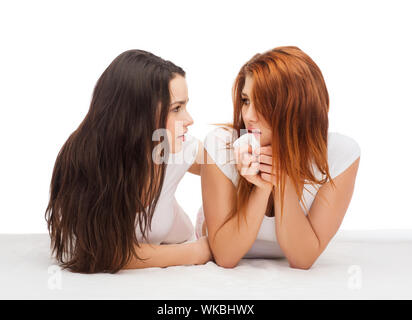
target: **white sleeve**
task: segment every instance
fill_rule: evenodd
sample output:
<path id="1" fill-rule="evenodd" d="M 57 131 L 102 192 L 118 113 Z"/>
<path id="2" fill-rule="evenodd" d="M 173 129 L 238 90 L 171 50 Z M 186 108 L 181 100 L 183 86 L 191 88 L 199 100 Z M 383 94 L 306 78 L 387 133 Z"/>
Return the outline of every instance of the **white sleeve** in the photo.
<path id="1" fill-rule="evenodd" d="M 233 149 L 233 129 L 226 127 L 218 127 L 210 132 L 206 137 L 204 141 L 204 146 L 206 150 L 210 156 L 219 168 L 232 182 L 236 186 L 238 182 L 239 176 L 236 167 L 235 163 L 235 159 Z"/>
<path id="2" fill-rule="evenodd" d="M 333 149 L 329 152 L 330 173 L 332 178 L 336 177 L 343 172 L 360 156 L 361 152 L 359 144 L 352 138 L 342 134 L 338 134 L 335 138 L 336 138 L 336 143 Z"/>

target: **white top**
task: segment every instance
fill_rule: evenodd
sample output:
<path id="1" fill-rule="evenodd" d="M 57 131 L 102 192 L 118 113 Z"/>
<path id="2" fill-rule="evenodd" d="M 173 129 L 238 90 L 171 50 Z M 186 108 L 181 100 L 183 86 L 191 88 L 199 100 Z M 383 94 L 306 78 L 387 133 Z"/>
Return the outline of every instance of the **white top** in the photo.
<path id="1" fill-rule="evenodd" d="M 194 162 L 198 151 L 199 141 L 191 135 L 186 134 L 183 142 L 181 151 L 177 153 L 171 153 L 167 162 L 165 177 L 161 192 L 153 216 L 151 224 L 151 229 L 148 233 L 147 242 L 152 244 L 179 243 L 194 239 L 194 228 L 190 219 L 177 202 L 175 196 L 175 192 L 180 181 L 184 175 Z M 140 228 L 137 224 L 136 231 L 136 235 L 139 243 L 145 243 Z"/>
<path id="2" fill-rule="evenodd" d="M 219 168 L 232 182 L 236 187 L 239 178 L 239 174 L 236 168 L 234 157 L 233 148 L 226 149 L 226 142 L 233 141 L 233 129 L 226 130 L 222 127 L 218 127 L 209 133 L 205 138 L 204 145 L 208 153 L 215 162 Z M 328 162 L 330 174 L 332 178 L 336 177 L 351 165 L 360 155 L 360 148 L 357 142 L 352 138 L 336 132 L 328 132 Z M 275 228 L 275 217 L 269 217 L 265 215 L 256 239 L 252 247 L 243 258 L 268 258 L 285 257 L 276 239 Z M 309 210 L 320 186 L 318 184 L 315 188 L 309 184 L 304 184 L 303 199 L 308 209 Z M 203 208 L 201 207 L 198 213 L 196 227 L 196 233 L 198 237 L 201 233 L 201 225 L 204 219 Z M 312 166 L 314 175 L 321 180 L 323 176 L 316 166 Z M 307 216 L 307 214 L 301 201 L 301 207 Z"/>

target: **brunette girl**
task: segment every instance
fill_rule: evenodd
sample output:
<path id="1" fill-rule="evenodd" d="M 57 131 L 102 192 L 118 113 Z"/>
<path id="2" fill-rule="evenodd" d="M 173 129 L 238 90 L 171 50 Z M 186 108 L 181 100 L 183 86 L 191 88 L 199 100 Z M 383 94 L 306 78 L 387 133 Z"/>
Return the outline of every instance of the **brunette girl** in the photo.
<path id="1" fill-rule="evenodd" d="M 87 273 L 106 272 L 114 273 L 122 269 L 156 267 L 191 264 L 202 264 L 212 259 L 206 238 L 195 239 L 192 222 L 176 201 L 174 193 L 179 182 L 187 171 L 196 174 L 201 173 L 197 159 L 200 154 L 199 142 L 186 133 L 193 121 L 187 110 L 188 94 L 184 69 L 151 53 L 141 50 L 129 50 L 119 55 L 105 70 L 95 86 L 89 110 L 83 121 L 65 142 L 56 159 L 51 181 L 50 198 L 46 212 L 46 218 L 51 239 L 52 250 L 61 266 L 75 272 Z"/>

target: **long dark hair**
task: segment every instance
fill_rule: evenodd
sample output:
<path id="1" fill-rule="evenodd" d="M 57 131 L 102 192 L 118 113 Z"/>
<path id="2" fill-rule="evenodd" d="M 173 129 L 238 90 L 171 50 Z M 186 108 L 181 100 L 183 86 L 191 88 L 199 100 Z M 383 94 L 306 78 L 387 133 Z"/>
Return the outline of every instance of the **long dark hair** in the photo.
<path id="1" fill-rule="evenodd" d="M 88 113 L 77 129 L 72 133 L 59 151 L 53 170 L 50 188 L 50 199 L 45 213 L 48 229 L 51 239 L 51 248 L 62 268 L 81 273 L 116 272 L 123 268 L 133 257 L 139 258 L 135 251 L 135 245 L 139 246 L 136 234 L 137 223 L 144 238 L 151 226 L 151 221 L 163 184 L 167 163 L 155 164 L 152 159 L 152 151 L 161 142 L 153 141 L 152 136 L 156 129 L 165 128 L 170 104 L 169 82 L 177 75 L 185 76 L 184 70 L 171 62 L 143 50 L 129 50 L 116 57 L 99 78 L 94 89 Z"/>

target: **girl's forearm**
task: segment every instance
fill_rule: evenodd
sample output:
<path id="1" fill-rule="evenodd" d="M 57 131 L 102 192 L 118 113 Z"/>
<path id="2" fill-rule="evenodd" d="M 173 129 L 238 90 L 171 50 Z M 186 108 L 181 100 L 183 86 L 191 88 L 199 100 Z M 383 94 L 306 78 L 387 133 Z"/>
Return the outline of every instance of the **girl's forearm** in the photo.
<path id="1" fill-rule="evenodd" d="M 143 243 L 139 247 L 135 246 L 136 253 L 139 258 L 143 258 L 147 260 L 141 260 L 137 258 L 133 257 L 131 261 L 123 268 L 125 269 L 136 269 L 154 267 L 164 267 L 182 265 L 188 265 L 197 264 L 198 249 L 199 249 L 196 242 L 189 242 L 191 243 L 173 244 L 167 244 L 155 245 Z"/>
<path id="2" fill-rule="evenodd" d="M 285 189 L 285 198 L 282 218 L 280 214 L 280 195 L 276 188 L 275 197 L 275 216 L 276 234 L 278 243 L 292 267 L 303 268 L 309 268 L 313 262 L 312 258 L 318 256 L 319 246 L 319 241 L 309 221 L 300 205 L 298 196 L 288 177 Z"/>
<path id="3" fill-rule="evenodd" d="M 213 239 L 209 239 L 210 246 L 217 264 L 224 267 L 230 268 L 236 266 L 237 264 L 252 246 L 256 238 L 266 211 L 267 205 L 271 190 L 266 190 L 255 187 L 252 191 L 245 210 L 246 219 L 240 218 L 238 224 L 238 219 L 236 218 L 230 220 L 218 231 Z"/>

